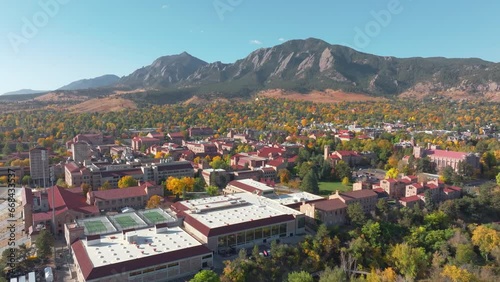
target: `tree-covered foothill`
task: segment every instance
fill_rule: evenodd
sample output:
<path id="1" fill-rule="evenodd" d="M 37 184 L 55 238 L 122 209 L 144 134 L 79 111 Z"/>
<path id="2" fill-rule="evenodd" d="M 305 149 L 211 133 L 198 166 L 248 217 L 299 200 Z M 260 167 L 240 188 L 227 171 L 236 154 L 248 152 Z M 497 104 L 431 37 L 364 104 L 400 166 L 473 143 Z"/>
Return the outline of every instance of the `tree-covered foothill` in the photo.
<path id="1" fill-rule="evenodd" d="M 410 208 L 391 205 L 382 199 L 378 201 L 374 213 L 365 214 L 360 205 L 349 205 L 347 212 L 350 225 L 327 229 L 324 225 L 320 225 L 315 236 L 306 236 L 304 241 L 295 246 L 272 244 L 271 257 L 260 256 L 257 249 L 254 253 L 254 259 L 240 258 L 227 263 L 221 281 L 290 281 L 290 279 L 309 279 L 307 274 L 316 274 L 320 281 L 486 281 L 497 282 L 500 278 L 500 225 L 496 224 L 500 210 L 500 187 L 493 185 L 485 185 L 473 194 L 466 194 L 463 198 L 437 203 L 430 209 L 426 206 Z"/>

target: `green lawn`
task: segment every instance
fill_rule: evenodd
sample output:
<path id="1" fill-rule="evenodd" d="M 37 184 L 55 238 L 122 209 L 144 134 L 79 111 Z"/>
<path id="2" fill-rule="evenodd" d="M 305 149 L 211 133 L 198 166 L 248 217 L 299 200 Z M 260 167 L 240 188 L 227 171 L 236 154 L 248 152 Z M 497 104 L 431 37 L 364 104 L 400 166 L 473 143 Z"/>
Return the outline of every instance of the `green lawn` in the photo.
<path id="1" fill-rule="evenodd" d="M 345 186 L 340 182 L 319 182 L 319 190 L 320 190 L 319 194 L 322 195 L 329 195 L 336 192 L 336 190 L 340 190 L 338 191 L 341 192 L 352 191 L 352 185 Z"/>
<path id="2" fill-rule="evenodd" d="M 107 229 L 105 225 L 100 221 L 84 221 L 84 224 L 87 229 L 87 231 L 91 234 L 101 233 L 107 231 Z"/>
<path id="3" fill-rule="evenodd" d="M 143 215 L 146 218 L 152 223 L 155 224 L 158 222 L 165 221 L 165 217 L 162 215 L 157 211 L 150 211 L 148 212 L 144 212 Z"/>
<path id="4" fill-rule="evenodd" d="M 115 220 L 123 229 L 126 229 L 138 225 L 138 224 L 132 217 L 127 215 L 127 216 L 116 217 Z"/>

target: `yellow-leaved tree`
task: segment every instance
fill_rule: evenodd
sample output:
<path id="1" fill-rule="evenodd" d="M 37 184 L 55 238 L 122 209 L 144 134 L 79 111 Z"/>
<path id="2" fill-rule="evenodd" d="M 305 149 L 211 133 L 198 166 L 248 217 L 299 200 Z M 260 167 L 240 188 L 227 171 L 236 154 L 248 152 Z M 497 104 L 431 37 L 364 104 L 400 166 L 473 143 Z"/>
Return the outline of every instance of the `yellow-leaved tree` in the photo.
<path id="1" fill-rule="evenodd" d="M 385 178 L 388 179 L 393 178 L 391 179 L 396 179 L 398 177 L 399 173 L 399 172 L 397 168 L 393 168 L 389 169 L 386 173 L 386 174 Z"/>
<path id="2" fill-rule="evenodd" d="M 121 188 L 126 188 L 130 187 L 137 186 L 138 182 L 131 176 L 128 175 L 123 177 L 118 181 L 118 187 Z"/>
<path id="3" fill-rule="evenodd" d="M 448 278 L 452 281 L 455 282 L 470 282 L 475 281 L 475 276 L 465 269 L 460 268 L 454 265 L 445 265 L 443 271 L 441 272 L 441 276 Z"/>
<path id="4" fill-rule="evenodd" d="M 472 243 L 479 248 L 482 256 L 488 261 L 488 256 L 491 251 L 499 246 L 500 246 L 500 232 L 488 227 L 484 225 L 478 225 L 472 232 Z"/>
<path id="5" fill-rule="evenodd" d="M 152 195 L 154 196 L 151 196 L 147 203 L 146 208 L 149 209 L 156 208 L 160 206 L 161 202 L 161 197 L 157 195 Z"/>
<path id="6" fill-rule="evenodd" d="M 195 181 L 194 178 L 190 177 L 177 178 L 172 176 L 167 179 L 166 184 L 166 189 L 170 191 L 175 195 L 178 197 L 184 192 L 189 192 L 193 190 L 194 185 Z"/>

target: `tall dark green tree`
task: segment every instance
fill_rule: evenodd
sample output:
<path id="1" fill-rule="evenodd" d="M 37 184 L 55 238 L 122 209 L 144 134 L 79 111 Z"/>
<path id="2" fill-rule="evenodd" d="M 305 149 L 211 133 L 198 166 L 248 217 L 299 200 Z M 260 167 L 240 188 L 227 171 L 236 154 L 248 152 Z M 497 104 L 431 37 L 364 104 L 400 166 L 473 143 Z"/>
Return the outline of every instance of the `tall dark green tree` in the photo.
<path id="1" fill-rule="evenodd" d="M 355 225 L 360 226 L 364 225 L 366 221 L 366 216 L 362 207 L 360 203 L 356 203 L 349 205 L 347 208 L 347 212 L 348 218 L 351 223 Z"/>
<path id="2" fill-rule="evenodd" d="M 300 186 L 301 190 L 312 193 L 317 194 L 319 193 L 319 186 L 317 177 L 313 170 L 310 170 L 304 177 L 302 181 Z"/>
<path id="3" fill-rule="evenodd" d="M 42 230 L 41 230 L 35 242 L 37 251 L 37 256 L 42 259 L 44 259 L 48 258 L 51 254 L 51 249 L 54 245 L 54 238 L 52 234 L 48 231 L 44 229 Z"/>
<path id="4" fill-rule="evenodd" d="M 348 164 L 343 161 L 341 161 L 335 165 L 334 170 L 334 176 L 335 180 L 340 181 L 342 181 L 346 176 L 351 182 L 352 178 L 352 171 Z"/>

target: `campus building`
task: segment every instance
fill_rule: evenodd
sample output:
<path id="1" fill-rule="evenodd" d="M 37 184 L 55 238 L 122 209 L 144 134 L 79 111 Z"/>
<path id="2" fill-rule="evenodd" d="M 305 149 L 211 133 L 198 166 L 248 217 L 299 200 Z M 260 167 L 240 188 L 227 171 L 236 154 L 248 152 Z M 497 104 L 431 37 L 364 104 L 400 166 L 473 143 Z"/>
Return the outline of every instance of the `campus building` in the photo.
<path id="1" fill-rule="evenodd" d="M 168 159 L 160 159 L 159 162 L 135 165 L 131 164 L 96 164 L 80 165 L 74 162 L 65 163 L 65 181 L 70 186 L 79 186 L 85 183 L 90 185 L 95 191 L 107 181 L 113 187 L 117 187 L 119 180 L 125 176 L 130 176 L 139 181 L 148 181 L 158 183 L 170 177 L 194 177 L 194 170 L 192 164 L 186 161 L 172 161 Z"/>
<path id="2" fill-rule="evenodd" d="M 75 265 L 78 281 L 90 282 L 123 281 L 170 281 L 194 274 L 205 268 L 213 267 L 213 252 L 178 226 L 178 222 L 167 216 L 161 215 L 161 211 L 154 210 L 147 216 L 136 213 L 128 213 L 115 216 L 120 218 L 103 217 L 83 220 L 66 225 L 66 239 L 70 246 L 71 252 Z M 165 218 L 160 221 L 154 220 L 159 216 Z M 130 229 L 131 225 L 138 226 Z"/>
<path id="3" fill-rule="evenodd" d="M 329 199 L 310 203 L 306 203 L 300 206 L 300 211 L 304 213 L 308 217 L 309 222 L 313 222 L 314 220 L 318 220 L 327 226 L 341 225 L 346 222 L 347 206 L 344 202 L 339 199 Z"/>
<path id="4" fill-rule="evenodd" d="M 206 245 L 212 250 L 220 252 L 233 248 L 246 248 L 254 245 L 268 242 L 283 237 L 289 237 L 305 233 L 305 216 L 300 212 L 291 208 L 284 206 L 277 202 L 251 193 L 239 193 L 235 194 L 202 199 L 183 201 L 173 204 L 171 208 L 183 221 L 184 229 Z"/>
<path id="5" fill-rule="evenodd" d="M 234 180 L 228 183 L 227 187 L 222 191 L 227 194 L 240 193 L 242 192 L 254 194 L 261 196 L 268 197 L 274 195 L 274 188 L 271 187 L 263 183 L 256 181 L 252 179 L 244 179 L 240 180 Z"/>

